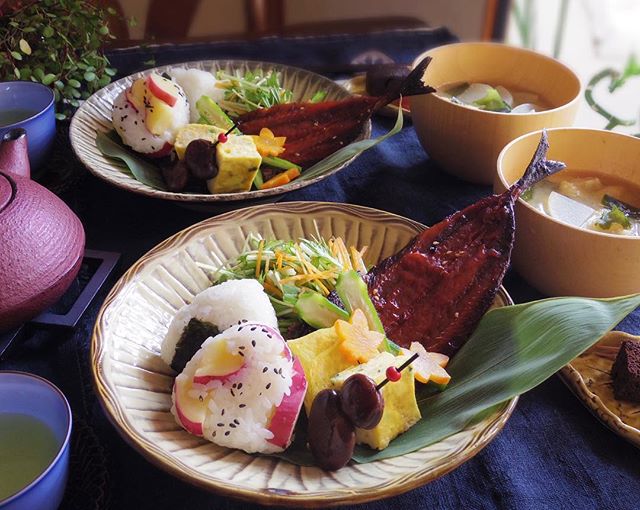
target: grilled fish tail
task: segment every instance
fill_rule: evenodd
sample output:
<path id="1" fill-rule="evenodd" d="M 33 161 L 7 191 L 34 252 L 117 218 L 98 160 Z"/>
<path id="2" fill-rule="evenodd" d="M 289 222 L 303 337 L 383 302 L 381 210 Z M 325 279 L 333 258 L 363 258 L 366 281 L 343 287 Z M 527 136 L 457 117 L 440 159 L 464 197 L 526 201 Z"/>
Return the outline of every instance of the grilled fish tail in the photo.
<path id="1" fill-rule="evenodd" d="M 543 129 L 540 140 L 532 159 L 521 179 L 516 182 L 511 188 L 511 192 L 515 198 L 519 197 L 521 193 L 528 189 L 529 187 L 548 176 L 553 174 L 565 168 L 567 166 L 562 162 L 545 159 L 549 148 L 548 136 L 546 130 Z"/>
<path id="2" fill-rule="evenodd" d="M 379 98 L 374 107 L 374 111 L 386 105 L 402 96 L 408 96 L 426 94 L 435 92 L 434 88 L 424 83 L 423 78 L 426 70 L 433 57 L 427 56 L 419 63 L 401 83 L 399 87 L 395 87 Z"/>

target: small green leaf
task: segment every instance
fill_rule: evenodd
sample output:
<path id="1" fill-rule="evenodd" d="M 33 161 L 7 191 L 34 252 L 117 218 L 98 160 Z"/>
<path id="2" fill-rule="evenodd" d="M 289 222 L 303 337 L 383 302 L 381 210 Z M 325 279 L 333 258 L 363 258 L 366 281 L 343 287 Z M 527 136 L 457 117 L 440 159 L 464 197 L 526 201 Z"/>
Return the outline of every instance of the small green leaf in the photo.
<path id="1" fill-rule="evenodd" d="M 33 72 L 33 74 L 38 80 L 42 80 L 45 74 L 43 68 L 41 67 L 36 67 Z"/>
<path id="2" fill-rule="evenodd" d="M 47 85 L 48 86 L 55 81 L 57 75 L 50 73 L 43 77 L 41 81 L 43 85 Z"/>
<path id="3" fill-rule="evenodd" d="M 154 58 L 152 58 L 145 61 L 143 61 L 143 64 L 147 66 L 155 66 L 156 64 L 156 59 Z"/>
<path id="4" fill-rule="evenodd" d="M 117 72 L 117 70 L 113 68 L 107 67 L 104 70 L 105 73 L 109 76 L 114 77 Z"/>
<path id="5" fill-rule="evenodd" d="M 103 87 L 110 83 L 111 82 L 111 78 L 108 76 L 103 76 L 98 80 L 97 84 L 99 87 Z"/>
<path id="6" fill-rule="evenodd" d="M 109 7 L 108 6 L 107 11 L 110 15 L 116 15 L 117 13 L 117 12 L 113 7 Z"/>
<path id="7" fill-rule="evenodd" d="M 56 113 L 55 115 L 56 119 L 62 121 L 66 119 L 68 117 L 65 114 L 61 113 Z"/>
<path id="8" fill-rule="evenodd" d="M 73 97 L 74 98 L 79 98 L 81 97 L 81 93 L 77 88 L 76 90 L 75 88 L 71 90 L 71 94 Z"/>
<path id="9" fill-rule="evenodd" d="M 42 35 L 46 38 L 48 38 L 54 35 L 54 29 L 50 26 L 46 26 L 43 30 Z"/>
<path id="10" fill-rule="evenodd" d="M 19 80 L 21 77 L 21 75 L 19 69 L 14 67 L 13 72 L 14 70 L 14 74 Z"/>
<path id="11" fill-rule="evenodd" d="M 66 83 L 72 87 L 76 88 L 80 88 L 81 87 L 81 83 L 77 80 L 75 79 L 71 79 Z"/>
<path id="12" fill-rule="evenodd" d="M 20 61 L 23 59 L 22 54 L 16 51 L 10 51 L 11 55 L 15 60 L 19 60 Z"/>
<path id="13" fill-rule="evenodd" d="M 54 86 L 59 90 L 65 89 L 64 88 L 65 85 L 64 82 L 60 80 L 56 80 L 54 83 Z"/>
<path id="14" fill-rule="evenodd" d="M 98 33 L 102 35 L 106 35 L 109 33 L 109 29 L 108 26 L 104 25 L 98 29 Z"/>
<path id="15" fill-rule="evenodd" d="M 24 39 L 20 39 L 19 44 L 21 51 L 27 55 L 31 55 L 32 51 L 32 50 L 28 42 Z"/>
<path id="16" fill-rule="evenodd" d="M 83 76 L 85 81 L 90 82 L 95 81 L 96 79 L 96 74 L 93 72 L 85 72 Z"/>

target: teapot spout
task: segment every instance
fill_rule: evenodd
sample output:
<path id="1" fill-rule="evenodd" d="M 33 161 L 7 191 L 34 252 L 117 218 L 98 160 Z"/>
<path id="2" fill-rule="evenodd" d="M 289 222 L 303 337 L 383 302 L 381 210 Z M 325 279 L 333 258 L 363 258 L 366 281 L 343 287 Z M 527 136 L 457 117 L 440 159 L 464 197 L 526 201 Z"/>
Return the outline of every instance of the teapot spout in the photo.
<path id="1" fill-rule="evenodd" d="M 27 136 L 26 131 L 22 128 L 14 128 L 4 134 L 0 141 L 0 172 L 23 176 L 29 178 L 30 176 L 30 167 L 27 148 Z"/>

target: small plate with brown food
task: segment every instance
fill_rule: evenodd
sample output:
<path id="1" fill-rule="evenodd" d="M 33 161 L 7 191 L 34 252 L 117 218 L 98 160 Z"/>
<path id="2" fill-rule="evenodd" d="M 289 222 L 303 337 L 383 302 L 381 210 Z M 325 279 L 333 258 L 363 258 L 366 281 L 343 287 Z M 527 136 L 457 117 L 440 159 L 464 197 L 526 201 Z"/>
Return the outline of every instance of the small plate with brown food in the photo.
<path id="1" fill-rule="evenodd" d="M 619 331 L 612 331 L 603 337 L 599 342 L 569 364 L 560 373 L 563 380 L 571 390 L 597 418 L 613 431 L 636 446 L 640 448 L 640 337 Z"/>
<path id="2" fill-rule="evenodd" d="M 229 207 L 276 200 L 284 193 L 316 183 L 345 167 L 361 153 L 402 129 L 401 117 L 390 132 L 371 141 L 371 114 L 400 96 L 433 92 L 421 81 L 428 59 L 394 91 L 377 97 L 355 96 L 331 80 L 303 69 L 272 63 L 234 60 L 189 62 L 146 70 L 121 79 L 101 89 L 83 103 L 72 120 L 70 134 L 72 146 L 77 156 L 94 175 L 118 187 L 140 194 L 188 204 Z"/>

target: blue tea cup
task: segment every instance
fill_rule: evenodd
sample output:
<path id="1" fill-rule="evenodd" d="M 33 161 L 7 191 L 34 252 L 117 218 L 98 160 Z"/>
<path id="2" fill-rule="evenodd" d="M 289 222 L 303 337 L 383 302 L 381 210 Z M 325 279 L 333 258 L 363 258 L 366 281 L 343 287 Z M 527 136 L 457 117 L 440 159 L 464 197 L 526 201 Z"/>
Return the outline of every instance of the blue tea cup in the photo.
<path id="1" fill-rule="evenodd" d="M 51 442 L 48 446 L 53 460 L 44 461 L 41 472 L 35 474 L 35 478 L 30 481 L 26 480 L 26 485 L 0 500 L 0 510 L 54 510 L 58 508 L 63 497 L 69 469 L 69 444 L 72 426 L 71 409 L 63 393 L 54 385 L 41 377 L 28 373 L 13 371 L 0 371 L 0 426 L 6 427 L 5 434 L 10 435 L 7 424 L 10 419 L 32 420 L 47 433 Z M 7 473 L 12 469 L 20 469 L 22 458 L 9 458 L 6 453 L 0 460 L 0 471 Z M 19 433 L 27 441 L 31 440 L 34 444 L 40 444 L 35 437 L 29 439 L 28 434 L 31 429 L 24 426 Z M 4 445 L 5 449 L 12 445 Z M 0 449 L 2 444 L 0 437 Z"/>
<path id="2" fill-rule="evenodd" d="M 19 127 L 23 128 L 27 131 L 29 160 L 32 171 L 37 170 L 46 159 L 52 147 L 56 135 L 54 95 L 53 90 L 39 83 L 28 81 L 9 81 L 0 83 L 0 138 L 11 129 Z"/>

